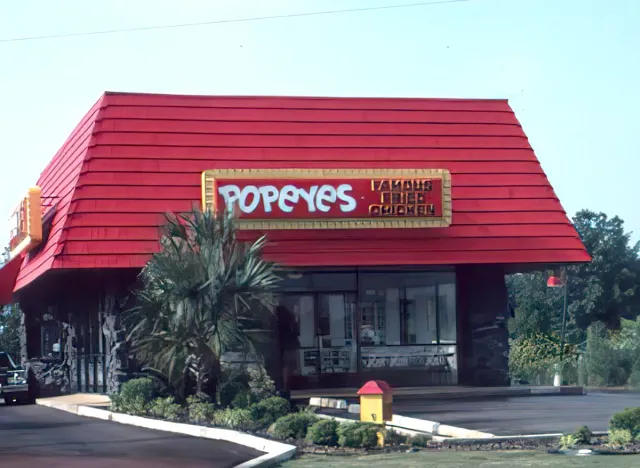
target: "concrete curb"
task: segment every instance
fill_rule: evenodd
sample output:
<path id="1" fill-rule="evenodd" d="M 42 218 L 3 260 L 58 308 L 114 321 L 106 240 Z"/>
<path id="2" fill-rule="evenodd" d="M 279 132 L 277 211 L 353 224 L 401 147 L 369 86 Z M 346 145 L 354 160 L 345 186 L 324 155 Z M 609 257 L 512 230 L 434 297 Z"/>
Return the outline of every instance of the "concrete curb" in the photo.
<path id="1" fill-rule="evenodd" d="M 492 434 L 441 424 L 437 422 L 421 419 L 413 418 L 397 415 L 393 415 L 392 420 L 385 423 L 385 427 L 407 435 L 427 434 L 431 434 L 435 440 L 440 441 L 454 439 L 477 439 L 488 440 L 497 437 Z M 319 413 L 315 413 L 317 417 L 324 419 L 332 419 L 338 422 L 345 422 L 354 423 L 359 421 L 338 416 Z"/>
<path id="2" fill-rule="evenodd" d="M 532 440 L 559 440 L 565 433 L 547 433 L 545 434 L 513 435 L 503 436 L 494 436 L 491 438 L 450 438 L 442 439 L 453 444 L 458 444 L 462 445 L 469 444 L 476 444 L 493 443 L 509 441 Z M 609 433 L 605 431 L 594 431 L 592 436 L 605 436 Z"/>
<path id="3" fill-rule="evenodd" d="M 294 446 L 231 430 L 164 421 L 118 413 L 87 406 L 52 402 L 47 400 L 36 400 L 36 404 L 86 417 L 88 417 L 156 430 L 209 439 L 225 441 L 248 447 L 265 453 L 265 454 L 236 466 L 236 468 L 258 468 L 274 466 L 293 457 L 298 449 Z"/>
<path id="4" fill-rule="evenodd" d="M 393 393 L 394 400 L 400 401 L 417 399 L 436 400 L 447 400 L 470 399 L 477 400 L 497 398 L 505 398 L 539 396 L 578 395 L 587 394 L 587 388 L 567 386 L 560 387 L 546 386 L 513 386 L 509 387 L 487 387 L 475 388 L 469 387 L 433 392 L 417 387 L 412 391 L 411 387 L 395 389 Z M 338 391 L 332 392 L 331 395 L 317 396 L 310 391 L 302 393 L 293 393 L 291 397 L 293 401 L 308 401 L 311 406 L 330 407 L 330 400 L 343 400 L 352 401 L 358 398 L 355 389 L 342 392 Z"/>
<path id="5" fill-rule="evenodd" d="M 421 419 L 402 416 L 394 414 L 391 420 L 385 425 L 392 428 L 405 429 L 425 433 L 430 433 L 434 435 L 449 438 L 456 438 L 491 439 L 496 437 L 492 434 L 441 424 L 437 422 Z"/>

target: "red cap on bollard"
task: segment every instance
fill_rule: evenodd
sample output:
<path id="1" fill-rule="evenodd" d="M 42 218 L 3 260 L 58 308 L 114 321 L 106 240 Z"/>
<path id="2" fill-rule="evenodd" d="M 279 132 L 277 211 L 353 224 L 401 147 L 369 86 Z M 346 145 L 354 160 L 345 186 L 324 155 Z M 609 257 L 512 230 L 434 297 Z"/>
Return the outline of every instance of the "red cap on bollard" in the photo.
<path id="1" fill-rule="evenodd" d="M 366 383 L 358 390 L 357 395 L 387 395 L 392 393 L 392 389 L 387 382 L 380 380 L 373 380 Z"/>

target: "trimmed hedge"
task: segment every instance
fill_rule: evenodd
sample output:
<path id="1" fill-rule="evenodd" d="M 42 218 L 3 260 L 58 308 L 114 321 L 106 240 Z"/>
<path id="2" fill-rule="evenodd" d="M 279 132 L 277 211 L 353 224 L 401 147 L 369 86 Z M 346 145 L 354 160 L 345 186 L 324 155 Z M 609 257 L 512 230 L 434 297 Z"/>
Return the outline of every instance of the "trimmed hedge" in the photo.
<path id="1" fill-rule="evenodd" d="M 289 414 L 291 408 L 289 401 L 281 397 L 273 396 L 275 397 L 270 397 L 257 403 L 250 405 L 248 409 L 257 428 L 267 428 L 277 421 L 280 418 Z"/>
<path id="2" fill-rule="evenodd" d="M 322 420 L 318 421 L 308 428 L 307 435 L 307 442 L 317 445 L 326 446 L 336 446 L 338 442 L 338 433 L 337 435 L 338 423 L 334 420 Z"/>
<path id="3" fill-rule="evenodd" d="M 318 421 L 318 419 L 314 414 L 303 412 L 298 413 L 292 413 L 280 418 L 276 421 L 272 431 L 274 437 L 281 440 L 294 439 L 305 439 L 309 427 Z"/>
<path id="4" fill-rule="evenodd" d="M 357 423 L 344 422 L 340 424 L 337 430 L 338 436 L 338 443 L 341 447 L 362 448 L 371 448 L 377 446 L 378 438 L 377 434 L 380 429 L 378 426 L 371 424 L 357 422 Z"/>

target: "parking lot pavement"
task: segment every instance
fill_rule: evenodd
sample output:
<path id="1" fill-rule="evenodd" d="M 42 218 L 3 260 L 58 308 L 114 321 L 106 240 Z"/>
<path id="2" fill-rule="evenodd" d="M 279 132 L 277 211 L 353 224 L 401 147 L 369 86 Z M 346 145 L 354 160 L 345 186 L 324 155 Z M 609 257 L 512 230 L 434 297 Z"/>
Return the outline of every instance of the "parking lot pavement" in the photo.
<path id="1" fill-rule="evenodd" d="M 0 467 L 31 468 L 39 466 L 73 468 L 77 467 L 106 468 L 162 468 L 166 467 L 195 468 L 216 468 L 231 467 L 263 454 L 252 449 L 226 442 L 196 438 L 77 416 L 69 413 L 36 405 L 16 406 L 5 406 L 1 403 L 0 411 Z"/>
<path id="2" fill-rule="evenodd" d="M 457 400 L 417 401 L 404 401 L 394 402 L 394 413 L 438 422 L 444 424 L 501 435 L 515 435 L 572 432 L 582 425 L 588 425 L 592 431 L 607 431 L 609 418 L 615 413 L 629 407 L 640 407 L 640 393 L 592 393 L 587 395 L 575 396 L 555 396 L 500 398 L 472 401 Z"/>

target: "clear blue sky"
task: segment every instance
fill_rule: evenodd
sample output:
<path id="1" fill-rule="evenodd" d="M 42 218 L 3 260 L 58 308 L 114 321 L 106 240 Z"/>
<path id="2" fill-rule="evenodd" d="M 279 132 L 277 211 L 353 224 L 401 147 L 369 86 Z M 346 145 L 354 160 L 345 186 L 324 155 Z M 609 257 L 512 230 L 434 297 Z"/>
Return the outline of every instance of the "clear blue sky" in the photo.
<path id="1" fill-rule="evenodd" d="M 620 215 L 640 240 L 640 213 L 637 200 L 640 165 L 636 139 L 640 134 L 640 75 L 640 0 L 471 0 L 463 3 L 141 32 L 23 42 L 0 42 L 0 213 L 7 214 L 26 189 L 33 183 L 78 121 L 105 90 L 176 93 L 508 98 L 568 214 L 584 208 Z M 100 2 L 81 0 L 24 0 L 0 2 L 0 40 L 7 38 L 263 16 L 410 3 L 404 0 L 136 0 Z"/>

